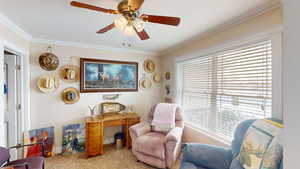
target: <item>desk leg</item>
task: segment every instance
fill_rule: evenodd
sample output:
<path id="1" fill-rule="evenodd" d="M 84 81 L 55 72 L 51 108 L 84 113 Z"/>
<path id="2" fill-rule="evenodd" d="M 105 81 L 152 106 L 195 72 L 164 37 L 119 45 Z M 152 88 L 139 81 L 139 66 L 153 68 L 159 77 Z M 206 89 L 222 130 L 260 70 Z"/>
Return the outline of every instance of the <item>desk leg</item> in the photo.
<path id="1" fill-rule="evenodd" d="M 128 148 L 129 148 L 129 136 L 130 138 L 129 131 L 129 121 L 127 118 L 125 124 L 123 127 L 123 132 L 125 137 L 125 141 L 124 145 Z"/>
<path id="2" fill-rule="evenodd" d="M 101 155 L 104 154 L 103 141 L 104 143 L 104 129 L 103 122 L 100 122 L 100 136 L 101 138 L 100 141 L 101 139 L 100 144 L 100 153 Z"/>

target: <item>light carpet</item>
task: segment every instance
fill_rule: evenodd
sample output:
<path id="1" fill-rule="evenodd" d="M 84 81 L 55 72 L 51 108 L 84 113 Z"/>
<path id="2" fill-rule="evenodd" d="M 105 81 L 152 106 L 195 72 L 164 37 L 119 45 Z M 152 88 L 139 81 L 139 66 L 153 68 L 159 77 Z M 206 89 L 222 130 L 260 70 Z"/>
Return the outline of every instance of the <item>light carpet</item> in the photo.
<path id="1" fill-rule="evenodd" d="M 67 156 L 59 155 L 57 155 L 51 158 L 46 159 L 46 169 L 155 169 L 155 168 L 148 165 L 140 162 L 136 162 L 136 159 L 132 153 L 131 150 L 124 148 L 120 150 L 115 149 L 113 146 L 105 146 L 104 149 L 104 155 L 94 157 L 86 158 L 84 153 L 79 153 Z M 172 169 L 178 169 L 179 167 L 179 160 L 178 160 Z"/>

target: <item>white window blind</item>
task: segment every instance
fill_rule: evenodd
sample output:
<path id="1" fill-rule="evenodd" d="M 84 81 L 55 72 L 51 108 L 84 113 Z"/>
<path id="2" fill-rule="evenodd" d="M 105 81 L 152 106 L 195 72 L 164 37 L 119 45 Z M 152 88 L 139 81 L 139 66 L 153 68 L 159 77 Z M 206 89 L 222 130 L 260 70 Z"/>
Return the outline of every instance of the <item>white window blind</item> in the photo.
<path id="1" fill-rule="evenodd" d="M 226 139 L 230 140 L 237 124 L 246 119 L 271 117 L 272 79 L 272 63 L 271 40 L 261 42 L 236 48 L 236 49 L 224 51 L 210 55 L 189 60 L 182 62 L 182 76 L 183 81 L 182 90 L 182 102 L 186 117 L 186 121 L 191 124 L 216 134 Z"/>

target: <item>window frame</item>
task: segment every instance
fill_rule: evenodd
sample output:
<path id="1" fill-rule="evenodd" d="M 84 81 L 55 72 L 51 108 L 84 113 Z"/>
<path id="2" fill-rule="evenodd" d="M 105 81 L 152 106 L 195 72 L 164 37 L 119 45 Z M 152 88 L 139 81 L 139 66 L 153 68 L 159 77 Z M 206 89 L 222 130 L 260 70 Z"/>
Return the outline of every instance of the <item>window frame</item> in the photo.
<path id="1" fill-rule="evenodd" d="M 230 41 L 224 43 L 204 50 L 197 51 L 188 55 L 180 56 L 175 58 L 175 80 L 174 85 L 176 90 L 174 94 L 175 98 L 175 102 L 180 105 L 182 105 L 183 91 L 183 77 L 181 73 L 183 73 L 182 68 L 182 62 L 196 58 L 223 52 L 224 51 L 231 50 L 248 45 L 249 45 L 263 41 L 270 40 L 272 47 L 272 113 L 272 117 L 283 120 L 283 116 L 282 114 L 283 110 L 282 103 L 282 46 L 282 28 L 278 28 L 273 30 L 244 38 L 238 40 Z M 185 122 L 187 126 L 188 126 L 217 140 L 227 144 L 230 144 L 231 141 L 218 135 L 217 134 L 206 129 L 201 128 L 200 126 L 196 126 L 188 122 Z"/>

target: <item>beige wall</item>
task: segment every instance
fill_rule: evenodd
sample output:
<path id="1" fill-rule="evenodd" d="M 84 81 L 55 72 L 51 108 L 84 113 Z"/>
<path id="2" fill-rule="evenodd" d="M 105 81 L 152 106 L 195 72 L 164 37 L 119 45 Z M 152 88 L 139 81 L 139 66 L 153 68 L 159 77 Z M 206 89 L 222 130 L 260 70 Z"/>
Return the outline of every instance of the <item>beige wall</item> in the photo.
<path id="1" fill-rule="evenodd" d="M 63 125 L 71 124 L 81 122 L 83 122 L 84 117 L 89 115 L 88 105 L 95 105 L 103 102 L 102 97 L 103 93 L 81 93 L 80 101 L 75 104 L 67 105 L 60 99 L 60 95 L 63 90 L 68 87 L 74 87 L 79 89 L 79 82 L 75 83 L 69 83 L 61 82 L 60 88 L 55 92 L 47 94 L 41 93 L 37 88 L 36 82 L 38 77 L 52 72 L 47 72 L 40 68 L 38 61 L 39 55 L 47 49 L 47 45 L 41 44 L 33 43 L 30 50 L 31 56 L 31 66 L 30 70 L 31 74 L 31 128 L 33 129 L 51 126 L 55 126 L 56 141 L 55 142 L 57 148 L 56 152 L 60 151 Z M 112 60 L 131 61 L 139 63 L 139 78 L 141 78 L 143 73 L 145 73 L 143 69 L 143 63 L 145 59 L 153 59 L 157 65 L 157 72 L 160 72 L 159 58 L 157 57 L 146 56 L 138 54 L 119 52 L 107 51 L 92 49 L 75 47 L 61 46 L 53 45 L 53 52 L 59 57 L 61 62 L 60 66 L 73 63 L 79 66 L 79 58 L 81 57 L 103 59 Z M 143 118 L 145 116 L 151 106 L 161 100 L 161 84 L 153 84 L 152 88 L 147 91 L 143 91 L 126 93 L 121 93 L 121 97 L 117 101 L 125 105 L 130 105 L 134 104 L 136 106 L 136 110 Z M 105 137 L 107 143 L 113 136 L 120 128 L 105 129 Z M 73 61 L 69 58 L 73 56 Z M 56 73 L 59 71 L 54 71 L 52 73 Z M 146 74 L 149 78 L 150 74 Z"/>
<path id="2" fill-rule="evenodd" d="M 240 24 L 234 26 L 228 29 L 214 34 L 205 38 L 200 39 L 192 42 L 179 49 L 164 55 L 162 57 L 164 67 L 163 68 L 163 72 L 170 71 L 172 76 L 171 81 L 164 81 L 163 86 L 167 85 L 171 86 L 171 95 L 166 95 L 163 97 L 171 97 L 175 101 L 175 86 L 176 82 L 175 75 L 175 59 L 178 57 L 183 57 L 188 56 L 194 53 L 198 53 L 217 46 L 231 42 L 261 33 L 269 31 L 275 29 L 282 26 L 282 12 L 281 8 L 277 8 L 270 11 L 261 15 L 255 17 L 251 19 Z M 213 144 L 218 144 L 222 145 L 222 143 L 210 138 L 205 135 L 190 128 L 185 130 L 184 136 L 184 140 L 188 142 L 203 142 Z"/>

